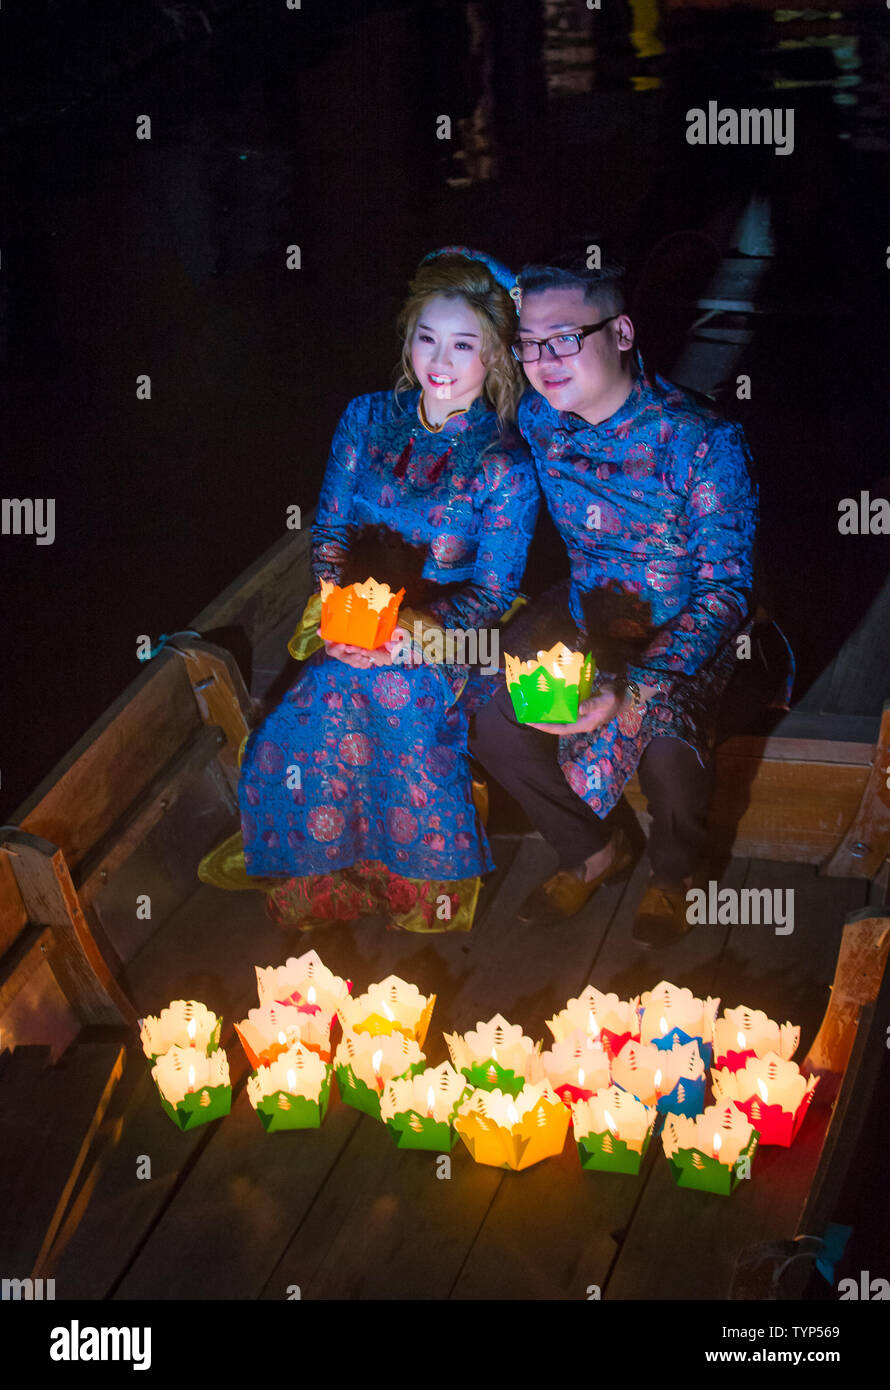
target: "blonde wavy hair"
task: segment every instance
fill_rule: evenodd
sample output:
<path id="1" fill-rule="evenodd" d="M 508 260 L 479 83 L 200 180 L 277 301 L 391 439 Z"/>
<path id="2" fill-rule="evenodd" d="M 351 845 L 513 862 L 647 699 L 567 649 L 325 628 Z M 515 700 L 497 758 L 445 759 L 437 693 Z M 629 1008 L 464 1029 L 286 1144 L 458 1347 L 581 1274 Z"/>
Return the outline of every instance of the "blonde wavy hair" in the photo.
<path id="1" fill-rule="evenodd" d="M 502 425 L 514 420 L 519 399 L 524 389 L 524 380 L 519 365 L 510 351 L 510 344 L 515 341 L 517 318 L 514 301 L 484 263 L 455 253 L 422 262 L 409 286 L 409 293 L 400 313 L 397 325 L 403 343 L 395 389 L 397 398 L 402 391 L 417 387 L 419 383 L 412 367 L 410 354 L 411 342 L 424 305 L 433 297 L 462 298 L 474 312 L 482 331 L 481 359 L 487 370 L 482 393 L 488 405 L 495 410 Z"/>

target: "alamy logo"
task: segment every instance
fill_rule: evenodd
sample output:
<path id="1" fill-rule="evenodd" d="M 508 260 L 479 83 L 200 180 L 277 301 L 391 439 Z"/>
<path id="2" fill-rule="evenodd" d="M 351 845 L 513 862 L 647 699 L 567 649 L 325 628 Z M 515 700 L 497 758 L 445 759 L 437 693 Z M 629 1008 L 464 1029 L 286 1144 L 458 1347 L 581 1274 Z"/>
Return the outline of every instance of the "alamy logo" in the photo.
<path id="1" fill-rule="evenodd" d="M 794 147 L 794 108 L 759 109 L 743 108 L 718 108 L 717 101 L 709 101 L 707 112 L 700 108 L 690 108 L 686 114 L 687 124 L 686 139 L 689 144 L 728 145 L 774 145 L 776 156 L 792 154 Z"/>
<path id="2" fill-rule="evenodd" d="M 499 633 L 497 629 L 447 629 L 429 628 L 424 632 L 422 622 L 415 620 L 412 634 L 406 629 L 400 629 L 404 634 L 392 654 L 393 665 L 449 664 L 478 665 L 484 674 L 494 675 L 499 667 Z"/>
<path id="3" fill-rule="evenodd" d="M 790 935 L 794 929 L 794 889 L 718 889 L 717 881 L 709 881 L 707 892 L 700 888 L 689 889 L 686 894 L 687 907 L 686 917 L 689 924 L 732 925 L 774 925 L 775 935 Z"/>
<path id="4" fill-rule="evenodd" d="M 0 1284 L 0 1301 L 39 1301 L 55 1299 L 55 1280 L 39 1278 L 35 1280 L 30 1278 L 16 1279 L 3 1278 Z"/>
<path id="5" fill-rule="evenodd" d="M 81 1326 L 77 1320 L 71 1320 L 69 1327 L 59 1326 L 51 1330 L 50 1358 L 55 1361 L 132 1361 L 134 1370 L 148 1370 L 151 1365 L 151 1327 L 129 1328 Z"/>
<path id="6" fill-rule="evenodd" d="M 49 498 L 0 499 L 0 535 L 35 535 L 37 545 L 51 545 L 55 538 L 55 499 Z"/>

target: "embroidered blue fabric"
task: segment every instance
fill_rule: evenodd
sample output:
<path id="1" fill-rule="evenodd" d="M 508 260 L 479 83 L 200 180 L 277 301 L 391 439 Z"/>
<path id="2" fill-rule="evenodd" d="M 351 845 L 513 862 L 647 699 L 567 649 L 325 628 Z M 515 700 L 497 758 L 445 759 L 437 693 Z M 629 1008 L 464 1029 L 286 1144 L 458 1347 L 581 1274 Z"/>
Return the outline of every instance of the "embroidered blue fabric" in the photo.
<path id="1" fill-rule="evenodd" d="M 653 735 L 675 736 L 689 743 L 703 760 L 713 740 L 713 717 L 736 660 L 735 636 L 745 627 L 753 577 L 753 548 L 757 523 L 757 489 L 749 468 L 750 456 L 742 430 L 676 386 L 649 374 L 637 353 L 637 376 L 624 405 L 597 426 L 572 413 L 555 410 L 538 392 L 527 392 L 520 405 L 518 423 L 532 450 L 542 492 L 568 552 L 571 568 L 570 609 L 580 631 L 584 627 L 581 594 L 613 583 L 649 604 L 653 626 L 661 629 L 639 665 L 628 668 L 631 680 L 660 687 L 642 715 L 636 709 L 594 733 L 559 738 L 559 761 L 570 785 L 602 816 L 612 809 Z"/>
<path id="2" fill-rule="evenodd" d="M 246 867 L 254 876 L 323 874 L 366 860 L 379 860 L 404 878 L 468 879 L 494 867 L 472 800 L 467 747 L 468 697 L 466 666 L 427 665 L 356 669 L 318 652 L 304 664 L 292 689 L 249 739 L 242 764 L 239 793 Z M 421 425 L 417 411 L 419 389 L 396 397 L 392 391 L 360 396 L 349 404 L 336 430 L 313 528 L 313 577 L 338 582 L 353 526 L 382 523 L 412 542 L 429 546 L 423 577 L 440 584 L 461 584 L 427 607 L 442 627 L 468 629 L 494 625 L 518 593 L 541 498 L 527 447 L 516 429 L 503 429 L 482 397 L 433 434 Z"/>

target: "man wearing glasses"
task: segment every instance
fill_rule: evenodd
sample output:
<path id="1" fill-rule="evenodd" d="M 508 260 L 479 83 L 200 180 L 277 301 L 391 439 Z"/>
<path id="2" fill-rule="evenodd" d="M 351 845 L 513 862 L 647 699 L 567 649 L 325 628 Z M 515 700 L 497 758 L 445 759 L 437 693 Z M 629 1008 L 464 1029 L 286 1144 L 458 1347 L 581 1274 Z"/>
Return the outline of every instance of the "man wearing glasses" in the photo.
<path id="1" fill-rule="evenodd" d="M 610 834 L 603 824 L 636 770 L 652 817 L 648 849 L 652 874 L 634 923 L 633 938 L 640 946 L 665 946 L 687 931 L 686 894 L 703 864 L 717 706 L 735 666 L 738 635 L 747 627 L 757 504 L 743 432 L 679 388 L 648 374 L 634 345 L 634 327 L 626 312 L 622 267 L 610 261 L 593 270 L 580 258 L 526 267 L 518 279 L 521 307 L 514 352 L 532 386 L 519 407 L 519 426 L 532 450 L 542 490 L 571 562 L 569 606 L 582 645 L 591 591 L 615 590 L 646 613 L 652 639 L 619 677 L 602 682 L 573 725 L 519 725 L 505 687 L 476 716 L 475 756 L 520 804 L 559 857 L 559 870 L 533 890 L 518 913 L 522 921 L 556 922 L 573 916 L 602 883 L 628 873 L 634 854 L 623 828 Z"/>

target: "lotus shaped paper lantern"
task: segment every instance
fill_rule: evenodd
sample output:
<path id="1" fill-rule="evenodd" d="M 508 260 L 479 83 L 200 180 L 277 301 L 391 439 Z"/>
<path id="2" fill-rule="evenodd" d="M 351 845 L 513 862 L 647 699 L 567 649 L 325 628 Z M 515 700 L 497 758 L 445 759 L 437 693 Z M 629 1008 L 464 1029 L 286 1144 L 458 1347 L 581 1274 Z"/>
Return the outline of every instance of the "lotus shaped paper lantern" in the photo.
<path id="1" fill-rule="evenodd" d="M 174 1046 L 160 1056 L 152 1070 L 152 1076 L 158 1089 L 163 1108 L 174 1123 L 184 1132 L 231 1112 L 231 1088 L 227 1054 L 220 1048 L 210 1054 L 193 1047 L 182 1048 Z"/>
<path id="2" fill-rule="evenodd" d="M 706 1080 L 705 1067 L 696 1041 L 666 1049 L 629 1040 L 612 1063 L 611 1079 L 646 1104 L 655 1107 L 659 1113 L 675 1112 L 689 1116 L 697 1115 L 703 1109 Z"/>
<path id="3" fill-rule="evenodd" d="M 314 1052 L 296 1044 L 276 1058 L 268 1067 L 261 1066 L 255 1076 L 248 1077 L 247 1086 L 248 1099 L 258 1115 L 266 1131 L 270 1133 L 284 1130 L 319 1127 L 328 1107 L 332 1068 Z"/>
<path id="4" fill-rule="evenodd" d="M 481 1164 L 519 1170 L 562 1152 L 571 1117 L 569 1111 L 545 1080 L 536 1084 L 528 1083 L 516 1094 L 477 1089 L 462 1103 L 454 1124 L 474 1160 Z"/>
<path id="5" fill-rule="evenodd" d="M 815 1075 L 805 1078 L 796 1064 L 769 1052 L 765 1057 L 750 1059 L 745 1066 L 734 1071 L 727 1069 L 712 1069 L 712 1081 L 715 1097 L 721 1101 L 733 1101 L 744 1113 L 757 1130 L 762 1144 L 790 1146 L 812 1101 L 819 1078 Z"/>
<path id="6" fill-rule="evenodd" d="M 518 723 L 539 722 L 571 723 L 577 720 L 579 703 L 590 696 L 596 666 L 591 655 L 572 651 L 560 641 L 549 650 L 538 652 L 536 661 L 523 661 L 505 653 L 506 680 Z"/>
<path id="7" fill-rule="evenodd" d="M 341 1097 L 346 1103 L 376 1118 L 380 1118 L 380 1097 L 386 1083 L 394 1078 L 413 1074 L 424 1069 L 425 1058 L 416 1041 L 397 1031 L 382 1035 L 345 1031 L 333 1058 Z"/>
<path id="8" fill-rule="evenodd" d="M 298 1042 L 319 1053 L 323 1061 L 330 1061 L 329 1024 L 326 1016 L 308 1014 L 299 1010 L 297 1006 L 272 1003 L 250 1010 L 246 1019 L 235 1024 L 235 1029 L 253 1071 L 262 1065 L 270 1065 L 278 1056 Z"/>
<path id="9" fill-rule="evenodd" d="M 758 1134 L 742 1111 L 732 1101 L 709 1106 L 695 1119 L 669 1113 L 665 1118 L 662 1136 L 663 1147 L 678 1186 L 691 1187 L 728 1196 L 743 1177 L 750 1175 L 750 1168 L 758 1143 Z"/>
<path id="10" fill-rule="evenodd" d="M 614 1085 L 598 1091 L 589 1099 L 576 1101 L 572 1106 L 573 1128 L 582 1168 L 633 1174 L 638 1173 L 649 1144 L 656 1118 L 656 1110 L 644 1104 L 628 1091 Z"/>
<path id="11" fill-rule="evenodd" d="M 706 1068 L 711 1063 L 715 1020 L 720 1000 L 709 997 L 705 1000 L 694 997 L 690 989 L 677 987 L 663 980 L 651 991 L 641 995 L 641 1040 L 661 1048 L 670 1048 L 677 1042 L 684 1044 L 697 1039 Z"/>
<path id="12" fill-rule="evenodd" d="M 447 1062 L 388 1082 L 380 1098 L 380 1115 L 399 1147 L 447 1152 L 454 1147 L 458 1137 L 453 1125 L 458 1108 L 473 1092 L 466 1079 Z"/>
<path id="13" fill-rule="evenodd" d="M 749 1059 L 756 1057 L 761 1058 L 772 1052 L 787 1060 L 793 1057 L 799 1044 L 800 1028 L 788 1022 L 780 1026 L 760 1010 L 753 1010 L 743 1005 L 733 1009 L 726 1008 L 721 1018 L 716 1019 L 714 1030 L 714 1066 L 723 1069 L 736 1070 L 744 1066 Z"/>
<path id="14" fill-rule="evenodd" d="M 221 1025 L 221 1020 L 203 1004 L 193 1000 L 176 1000 L 162 1010 L 159 1016 L 150 1016 L 141 1021 L 140 1035 L 144 1053 L 154 1062 L 174 1045 L 182 1048 L 195 1047 L 209 1054 L 218 1048 Z"/>
<path id="15" fill-rule="evenodd" d="M 397 1031 L 414 1039 L 421 1048 L 425 1040 L 436 998 L 434 994 L 426 998 L 418 988 L 393 974 L 382 981 L 372 984 L 364 994 L 348 997 L 339 1003 L 338 1012 L 343 1028 L 356 1033 L 363 1032 L 381 1035 Z"/>
<path id="16" fill-rule="evenodd" d="M 615 1057 L 628 1039 L 640 1039 L 639 997 L 624 1001 L 615 993 L 604 994 L 589 984 L 577 998 L 568 1000 L 565 1008 L 546 1024 L 557 1041 L 561 1041 L 578 1029 L 583 1029 L 592 1039 L 600 1039 L 610 1059 Z"/>
<path id="17" fill-rule="evenodd" d="M 610 1078 L 609 1059 L 601 1043 L 579 1029 L 540 1054 L 535 1072 L 540 1069 L 564 1103 L 570 1106 L 574 1101 L 589 1097 L 595 1092 L 609 1085 Z M 539 1079 L 535 1074 L 532 1079 Z"/>
<path id="18" fill-rule="evenodd" d="M 498 1089 L 516 1095 L 521 1091 L 525 1082 L 536 1074 L 537 1060 L 541 1044 L 522 1034 L 521 1026 L 511 1024 L 499 1013 L 487 1022 L 479 1022 L 475 1030 L 470 1030 L 464 1035 L 444 1035 L 454 1066 L 464 1074 L 474 1087 L 490 1090 Z"/>
<path id="19" fill-rule="evenodd" d="M 282 966 L 256 967 L 258 997 L 260 1006 L 276 1003 L 297 1007 L 300 1011 L 326 1018 L 329 1029 L 336 1017 L 339 1006 L 349 995 L 353 983 L 336 975 L 324 965 L 316 951 L 311 950 L 298 957 L 290 957 Z"/>
<path id="20" fill-rule="evenodd" d="M 325 641 L 344 643 L 367 649 L 378 649 L 391 638 L 395 627 L 400 603 L 406 591 L 402 588 L 395 595 L 388 585 L 370 577 L 363 583 L 354 583 L 341 588 L 325 580 L 321 580 L 321 619 L 318 633 Z"/>

